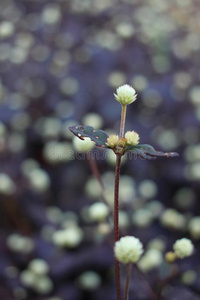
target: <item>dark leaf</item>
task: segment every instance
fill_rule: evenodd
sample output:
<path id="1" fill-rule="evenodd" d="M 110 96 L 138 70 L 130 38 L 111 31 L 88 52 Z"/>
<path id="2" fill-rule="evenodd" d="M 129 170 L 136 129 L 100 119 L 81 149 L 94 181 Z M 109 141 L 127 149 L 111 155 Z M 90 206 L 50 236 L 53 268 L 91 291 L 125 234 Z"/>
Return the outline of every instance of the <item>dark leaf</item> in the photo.
<path id="1" fill-rule="evenodd" d="M 157 158 L 153 156 L 151 156 L 147 154 L 143 151 L 139 149 L 135 149 L 137 148 L 133 149 L 130 151 L 136 155 L 134 156 L 139 156 L 140 158 L 146 160 L 144 159 L 153 160 Z M 135 158 L 136 160 L 136 157 Z"/>
<path id="2" fill-rule="evenodd" d="M 179 156 L 178 153 L 174 152 L 165 153 L 167 152 L 156 151 L 151 145 L 144 144 L 140 144 L 142 145 L 130 146 L 126 150 L 133 151 L 139 156 L 142 158 L 150 160 L 155 159 L 157 157 L 164 157 L 162 156 L 169 157 L 175 157 Z"/>
<path id="3" fill-rule="evenodd" d="M 94 143 L 95 141 L 96 146 L 104 148 L 108 148 L 107 144 L 106 146 L 107 137 L 108 139 L 108 134 L 105 132 L 101 130 L 95 130 L 92 126 L 88 126 L 76 125 L 78 126 L 73 126 L 69 127 L 69 130 L 76 136 L 82 140 L 84 140 L 85 137 L 89 137 Z"/>

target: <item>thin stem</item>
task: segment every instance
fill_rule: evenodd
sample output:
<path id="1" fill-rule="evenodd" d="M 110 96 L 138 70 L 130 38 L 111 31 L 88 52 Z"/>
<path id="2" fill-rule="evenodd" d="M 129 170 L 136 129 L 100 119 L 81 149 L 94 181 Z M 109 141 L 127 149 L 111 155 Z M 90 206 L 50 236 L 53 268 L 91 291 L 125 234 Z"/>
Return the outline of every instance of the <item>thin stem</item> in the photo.
<path id="1" fill-rule="evenodd" d="M 118 154 L 116 156 L 116 162 L 115 177 L 115 181 L 114 200 L 114 242 L 117 242 L 119 239 L 119 184 L 120 170 L 121 160 L 121 156 L 122 155 Z M 115 272 L 116 284 L 117 300 L 121 300 L 121 291 L 120 272 L 120 268 L 119 263 L 115 258 Z"/>
<path id="2" fill-rule="evenodd" d="M 130 263 L 126 265 L 126 270 L 127 274 L 126 278 L 125 293 L 125 300 L 128 300 L 129 299 L 128 295 L 129 291 L 129 284 L 130 278 L 131 268 L 131 264 Z"/>
<path id="3" fill-rule="evenodd" d="M 121 119 L 120 132 L 120 139 L 124 137 L 125 124 L 126 114 L 126 110 L 127 106 L 126 105 L 122 105 Z"/>
<path id="4" fill-rule="evenodd" d="M 104 185 L 99 172 L 96 161 L 93 156 L 92 152 L 88 152 L 87 154 L 87 158 L 89 162 L 90 167 L 93 174 L 99 183 L 103 191 L 104 189 Z"/>
<path id="5" fill-rule="evenodd" d="M 176 276 L 177 276 L 179 272 L 178 271 L 175 267 L 176 266 L 172 264 L 171 267 L 170 273 L 169 273 L 168 277 L 164 279 L 161 283 L 158 291 L 157 300 L 161 300 L 162 298 L 162 293 L 164 288 L 167 284 L 169 282 Z"/>
<path id="6" fill-rule="evenodd" d="M 149 290 L 149 294 L 152 300 L 153 300 L 157 299 L 156 295 L 151 286 L 148 280 L 145 275 L 137 266 L 138 265 L 134 265 L 134 266 L 138 273 L 141 277 L 142 278 L 144 283 L 148 289 Z"/>

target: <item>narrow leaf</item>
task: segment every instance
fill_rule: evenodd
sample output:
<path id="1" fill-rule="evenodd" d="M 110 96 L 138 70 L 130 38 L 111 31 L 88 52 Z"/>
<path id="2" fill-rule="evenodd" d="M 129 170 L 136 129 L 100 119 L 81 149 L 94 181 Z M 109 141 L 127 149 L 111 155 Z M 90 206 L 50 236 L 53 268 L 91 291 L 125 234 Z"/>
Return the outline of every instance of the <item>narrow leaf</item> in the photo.
<path id="1" fill-rule="evenodd" d="M 175 157 L 179 156 L 178 153 L 174 152 L 168 152 L 170 153 L 165 152 L 157 151 L 150 145 L 146 144 L 139 144 L 141 145 L 131 146 L 126 149 L 130 151 L 135 151 L 137 150 L 139 156 L 145 158 L 146 155 L 146 159 L 151 159 L 150 157 L 154 158 L 159 157 Z"/>

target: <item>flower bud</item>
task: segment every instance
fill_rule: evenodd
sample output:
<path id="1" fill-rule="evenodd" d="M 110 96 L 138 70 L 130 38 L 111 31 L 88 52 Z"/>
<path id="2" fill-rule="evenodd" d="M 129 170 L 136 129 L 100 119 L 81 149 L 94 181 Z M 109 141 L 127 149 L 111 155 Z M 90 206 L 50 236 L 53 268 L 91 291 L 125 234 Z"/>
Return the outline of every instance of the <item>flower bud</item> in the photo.
<path id="1" fill-rule="evenodd" d="M 136 100 L 137 95 L 135 89 L 129 85 L 126 84 L 122 86 L 118 88 L 117 87 L 117 92 L 118 93 L 114 94 L 116 100 L 123 105 L 127 105 L 132 103 L 132 102 Z"/>
<path id="2" fill-rule="evenodd" d="M 117 146 L 118 142 L 119 142 L 119 138 L 118 135 L 115 135 L 114 134 L 110 135 L 107 139 L 107 143 L 106 144 L 111 148 L 115 148 L 113 147 Z"/>
<path id="3" fill-rule="evenodd" d="M 115 256 L 118 261 L 124 263 L 124 264 L 133 263 L 137 262 L 140 258 L 143 252 L 143 246 L 139 239 L 136 238 L 132 236 L 125 236 L 115 243 L 114 250 Z"/>
<path id="4" fill-rule="evenodd" d="M 177 257 L 176 253 L 175 253 L 171 251 L 169 253 L 168 251 L 165 255 L 165 261 L 170 264 L 174 262 L 177 258 Z"/>
<path id="5" fill-rule="evenodd" d="M 173 248 L 178 258 L 182 258 L 181 259 L 189 256 L 193 254 L 192 253 L 194 249 L 194 247 L 190 239 L 184 238 L 177 240 L 173 246 Z"/>
<path id="6" fill-rule="evenodd" d="M 127 131 L 125 135 L 126 143 L 129 145 L 137 145 L 139 142 L 139 135 L 134 131 L 129 131 L 128 132 Z"/>

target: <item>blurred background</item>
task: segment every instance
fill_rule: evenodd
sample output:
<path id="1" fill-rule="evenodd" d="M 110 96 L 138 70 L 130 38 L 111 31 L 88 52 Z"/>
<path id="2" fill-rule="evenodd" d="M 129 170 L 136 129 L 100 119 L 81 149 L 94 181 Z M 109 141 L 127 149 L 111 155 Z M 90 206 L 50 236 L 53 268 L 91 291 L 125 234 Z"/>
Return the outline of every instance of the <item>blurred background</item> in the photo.
<path id="1" fill-rule="evenodd" d="M 158 278 L 163 279 L 168 272 L 163 260 L 164 253 L 171 250 L 176 238 L 188 237 L 192 239 L 196 249 L 193 256 L 178 263 L 179 273 L 165 288 L 163 299 L 200 299 L 200 263 L 199 259 L 200 219 L 199 197 L 200 193 L 200 135 L 199 131 L 200 109 L 200 4 L 198 0 L 125 0 L 121 1 L 113 0 L 0 0 L 0 7 L 0 227 L 0 300 L 90 300 L 115 299 L 112 219 L 109 215 L 109 208 L 113 208 L 113 190 L 115 158 L 111 152 L 106 153 L 95 147 L 96 163 L 104 184 L 104 192 L 92 172 L 93 165 L 84 152 L 92 148 L 91 144 L 82 142 L 74 138 L 67 127 L 76 124 L 90 125 L 108 132 L 119 132 L 121 106 L 112 96 L 118 86 L 128 83 L 138 92 L 138 100 L 128 107 L 126 130 L 134 130 L 139 133 L 141 142 L 153 145 L 158 151 L 179 151 L 179 158 L 159 158 L 155 161 L 125 158 L 123 162 L 120 189 L 120 235 L 130 234 L 140 238 L 148 253 L 140 262 L 131 277 L 130 299 L 150 300 L 149 286 L 141 271 L 145 274 L 153 289 L 157 289 Z M 102 193 L 108 204 L 102 206 Z M 121 272 L 124 279 L 125 270 L 122 266 Z"/>

